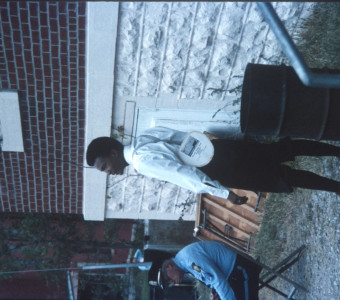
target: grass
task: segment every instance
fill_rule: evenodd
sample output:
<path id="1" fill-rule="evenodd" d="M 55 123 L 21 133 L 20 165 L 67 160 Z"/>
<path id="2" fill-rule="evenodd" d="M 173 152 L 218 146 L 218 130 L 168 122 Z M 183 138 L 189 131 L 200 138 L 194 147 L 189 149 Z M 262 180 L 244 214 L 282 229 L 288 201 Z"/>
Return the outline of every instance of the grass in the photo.
<path id="1" fill-rule="evenodd" d="M 298 32 L 294 37 L 295 41 L 297 41 L 298 49 L 303 55 L 308 65 L 313 68 L 323 68 L 325 67 L 333 69 L 340 68 L 340 3 L 335 3 L 327 2 L 325 3 L 317 3 L 310 17 L 302 22 L 297 31 Z"/>

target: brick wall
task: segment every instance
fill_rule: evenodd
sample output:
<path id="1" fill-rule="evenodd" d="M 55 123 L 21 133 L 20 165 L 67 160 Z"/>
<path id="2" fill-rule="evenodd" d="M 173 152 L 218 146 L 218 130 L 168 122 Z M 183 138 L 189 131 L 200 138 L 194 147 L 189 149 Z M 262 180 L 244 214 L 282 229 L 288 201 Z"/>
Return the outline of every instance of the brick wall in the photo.
<path id="1" fill-rule="evenodd" d="M 65 162 L 83 164 L 85 100 L 85 44 L 86 2 L 27 2 L 1 1 L 0 6 L 0 88 L 19 90 L 19 97 L 25 152 L 0 152 L 0 212 L 25 212 L 82 213 L 82 168 Z"/>

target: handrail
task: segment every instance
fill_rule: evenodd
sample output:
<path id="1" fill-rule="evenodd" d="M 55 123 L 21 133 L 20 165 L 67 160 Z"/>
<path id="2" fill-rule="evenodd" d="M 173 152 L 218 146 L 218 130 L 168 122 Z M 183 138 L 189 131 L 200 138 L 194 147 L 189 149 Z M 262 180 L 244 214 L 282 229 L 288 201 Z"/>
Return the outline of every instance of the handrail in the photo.
<path id="1" fill-rule="evenodd" d="M 273 32 L 274 33 L 284 52 L 298 76 L 304 85 L 311 87 L 332 88 L 340 88 L 340 75 L 338 74 L 313 73 L 307 65 L 304 59 L 294 43 L 291 38 L 286 29 L 277 15 L 271 3 L 267 2 L 257 2 L 257 5 L 266 21 Z"/>

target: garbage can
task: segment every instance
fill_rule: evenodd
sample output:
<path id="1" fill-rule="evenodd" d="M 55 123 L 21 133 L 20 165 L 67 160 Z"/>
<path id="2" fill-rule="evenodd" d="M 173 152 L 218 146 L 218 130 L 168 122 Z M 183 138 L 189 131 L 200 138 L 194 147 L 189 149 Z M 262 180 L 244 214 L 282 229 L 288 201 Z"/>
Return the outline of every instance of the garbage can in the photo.
<path id="1" fill-rule="evenodd" d="M 246 135 L 271 136 L 285 136 L 314 139 L 317 140 L 340 140 L 340 89 L 318 88 L 307 87 L 300 80 L 292 67 L 284 65 L 271 65 L 253 64 L 249 63 L 246 68 L 242 90 L 240 123 L 242 132 Z M 312 69 L 313 72 L 325 73 L 326 72 L 340 74 L 340 70 Z"/>

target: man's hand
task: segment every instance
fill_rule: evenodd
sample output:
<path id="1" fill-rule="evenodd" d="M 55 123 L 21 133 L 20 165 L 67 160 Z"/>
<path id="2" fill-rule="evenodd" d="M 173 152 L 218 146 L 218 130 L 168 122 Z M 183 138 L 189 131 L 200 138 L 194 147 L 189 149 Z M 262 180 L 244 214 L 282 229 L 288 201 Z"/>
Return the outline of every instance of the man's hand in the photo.
<path id="1" fill-rule="evenodd" d="M 241 197 L 237 195 L 231 191 L 229 193 L 228 200 L 232 202 L 233 204 L 237 205 L 241 205 L 246 203 L 248 199 L 248 197 L 244 196 Z"/>
<path id="2" fill-rule="evenodd" d="M 210 293 L 210 300 L 220 300 L 220 298 L 218 294 L 217 294 L 215 290 L 212 290 Z"/>

